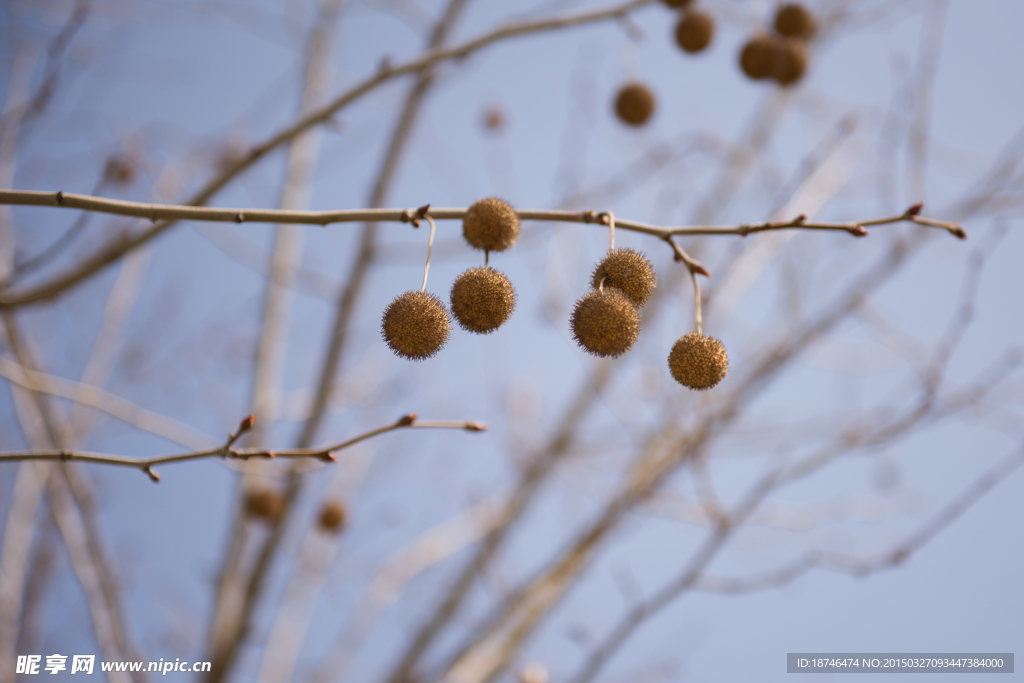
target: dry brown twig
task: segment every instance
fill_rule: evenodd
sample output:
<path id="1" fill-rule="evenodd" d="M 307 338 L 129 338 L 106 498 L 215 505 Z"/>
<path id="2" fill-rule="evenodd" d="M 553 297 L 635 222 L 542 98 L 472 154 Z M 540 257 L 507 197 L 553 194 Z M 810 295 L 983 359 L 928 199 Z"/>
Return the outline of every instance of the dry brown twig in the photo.
<path id="1" fill-rule="evenodd" d="M 223 446 L 208 449 L 148 458 L 134 458 L 93 452 L 63 449 L 0 452 L 0 461 L 34 461 L 85 462 L 142 469 L 154 482 L 160 482 L 160 475 L 152 468 L 159 465 L 211 458 L 246 460 L 255 458 L 316 459 L 326 462 L 334 462 L 336 458 L 334 454 L 367 439 L 392 431 L 405 428 L 432 429 L 462 429 L 468 431 L 485 431 L 487 426 L 480 422 L 466 421 L 418 421 L 416 413 L 402 416 L 394 423 L 370 430 L 350 439 L 322 448 L 300 448 L 275 451 L 261 448 L 236 448 L 232 445 L 243 434 L 252 428 L 254 421 L 251 415 L 243 420 L 236 431 L 231 433 Z"/>

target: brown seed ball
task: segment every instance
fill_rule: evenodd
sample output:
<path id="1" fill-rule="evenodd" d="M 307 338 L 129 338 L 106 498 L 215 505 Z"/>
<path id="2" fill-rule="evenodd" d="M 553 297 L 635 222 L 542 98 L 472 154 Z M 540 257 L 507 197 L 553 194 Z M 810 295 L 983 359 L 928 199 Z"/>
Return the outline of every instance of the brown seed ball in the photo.
<path id="1" fill-rule="evenodd" d="M 681 384 L 695 390 L 707 390 L 717 385 L 725 376 L 728 370 L 728 357 L 723 345 L 719 340 L 696 333 L 689 333 L 677 340 L 668 357 L 668 364 L 673 378 Z"/>
<path id="2" fill-rule="evenodd" d="M 787 3 L 779 8 L 776 14 L 774 22 L 775 31 L 780 35 L 788 37 L 800 38 L 806 40 L 813 36 L 817 28 L 817 23 L 813 14 L 800 3 Z"/>
<path id="3" fill-rule="evenodd" d="M 740 55 L 740 66 L 745 75 L 752 80 L 760 80 L 768 78 L 773 74 L 777 39 L 763 34 L 752 36 L 744 46 Z"/>
<path id="4" fill-rule="evenodd" d="M 592 290 L 577 302 L 571 318 L 571 326 L 574 338 L 578 344 L 591 354 L 604 357 L 616 357 L 628 351 L 637 340 L 640 328 L 640 320 L 638 311 L 628 296 L 619 290 L 611 287 L 602 289 Z"/>
<path id="5" fill-rule="evenodd" d="M 451 329 L 449 314 L 441 300 L 432 293 L 411 290 L 395 298 L 384 312 L 382 323 L 382 335 L 387 344 L 398 356 L 413 360 L 422 360 L 433 356 L 442 348 L 449 338 Z"/>
<path id="6" fill-rule="evenodd" d="M 773 62 L 773 71 L 772 76 L 780 85 L 787 86 L 794 84 L 801 79 L 806 71 L 809 58 L 808 53 L 803 43 L 799 39 L 787 38 L 777 40 Z"/>
<path id="7" fill-rule="evenodd" d="M 486 334 L 495 330 L 507 321 L 515 308 L 516 300 L 515 289 L 505 274 L 489 267 L 483 268 L 472 268 L 462 273 L 454 283 L 450 295 L 451 309 L 456 320 L 464 330 L 481 334 Z"/>
<path id="8" fill-rule="evenodd" d="M 252 489 L 245 496 L 245 512 L 247 516 L 257 519 L 270 520 L 277 520 L 283 511 L 284 499 L 280 494 L 270 489 Z"/>
<path id="9" fill-rule="evenodd" d="M 637 82 L 631 82 L 622 87 L 618 92 L 615 103 L 615 110 L 618 117 L 622 122 L 632 126 L 641 126 L 649 120 L 655 109 L 655 99 L 651 90 L 644 84 Z"/>
<path id="10" fill-rule="evenodd" d="M 703 12 L 695 10 L 685 12 L 676 27 L 675 38 L 678 46 L 687 53 L 697 53 L 708 47 L 714 37 L 714 22 L 711 16 Z"/>
<path id="11" fill-rule="evenodd" d="M 679 9 L 684 8 L 691 4 L 692 0 L 663 0 L 663 3 L 668 7 L 672 9 Z"/>
<path id="12" fill-rule="evenodd" d="M 643 306 L 649 299 L 656 285 L 656 279 L 652 265 L 643 254 L 630 248 L 619 248 L 611 251 L 597 265 L 592 276 L 592 287 L 598 289 L 602 285 L 615 288 L 626 294 L 637 307 Z"/>
<path id="13" fill-rule="evenodd" d="M 463 235 L 470 246 L 482 250 L 500 252 L 513 246 L 519 234 L 519 219 L 514 209 L 502 199 L 492 197 L 479 200 L 468 208 L 463 219 Z"/>
<path id="14" fill-rule="evenodd" d="M 319 519 L 319 525 L 322 530 L 335 533 L 340 532 L 346 521 L 347 515 L 346 510 L 343 504 L 339 502 L 331 502 L 324 505 L 321 511 Z"/>

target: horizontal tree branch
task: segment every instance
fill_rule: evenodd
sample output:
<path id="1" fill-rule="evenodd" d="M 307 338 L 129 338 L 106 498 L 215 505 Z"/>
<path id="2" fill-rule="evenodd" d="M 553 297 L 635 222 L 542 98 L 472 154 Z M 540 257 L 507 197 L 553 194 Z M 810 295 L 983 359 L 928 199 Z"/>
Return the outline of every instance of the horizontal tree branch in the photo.
<path id="1" fill-rule="evenodd" d="M 147 219 L 155 222 L 163 220 L 188 220 L 212 222 L 310 224 L 323 226 L 336 223 L 394 222 L 418 224 L 428 213 L 434 220 L 462 220 L 468 208 L 431 208 L 427 205 L 414 209 L 362 209 L 331 211 L 310 211 L 271 209 L 221 208 L 143 203 L 59 192 L 0 190 L 0 204 L 68 208 Z M 744 236 L 756 233 L 788 229 L 840 231 L 859 237 L 868 235 L 867 227 L 905 222 L 940 228 L 963 240 L 968 235 L 959 224 L 921 216 L 922 203 L 916 203 L 903 213 L 884 217 L 838 223 L 809 221 L 804 213 L 792 219 L 730 226 L 661 226 L 615 218 L 615 228 L 650 235 L 666 241 L 673 249 L 676 260 L 684 262 L 691 271 L 707 276 L 709 271 L 685 253 L 671 238 L 678 236 L 717 235 Z M 607 225 L 607 214 L 591 210 L 579 211 L 522 209 L 516 211 L 521 220 L 564 222 Z"/>
<path id="2" fill-rule="evenodd" d="M 334 453 L 345 449 L 367 439 L 392 431 L 405 428 L 438 429 L 463 429 L 469 431 L 485 431 L 487 426 L 480 422 L 466 421 L 419 421 L 415 413 L 402 417 L 394 423 L 373 429 L 348 440 L 322 448 L 300 448 L 274 451 L 260 448 L 234 448 L 233 444 L 242 434 L 252 428 L 254 421 L 252 416 L 245 419 L 222 447 L 148 458 L 134 458 L 94 452 L 61 449 L 7 452 L 0 452 L 0 462 L 33 460 L 68 461 L 87 462 L 140 469 L 156 482 L 160 481 L 160 475 L 152 468 L 158 465 L 217 457 L 221 458 L 245 460 L 253 458 L 309 458 L 332 462 L 336 460 Z"/>

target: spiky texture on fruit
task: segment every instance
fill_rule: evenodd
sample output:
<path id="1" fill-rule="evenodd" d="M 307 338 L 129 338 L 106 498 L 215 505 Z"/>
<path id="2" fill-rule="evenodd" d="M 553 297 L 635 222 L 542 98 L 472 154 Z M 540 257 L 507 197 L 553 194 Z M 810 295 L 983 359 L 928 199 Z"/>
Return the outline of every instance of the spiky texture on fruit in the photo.
<path id="1" fill-rule="evenodd" d="M 803 42 L 794 38 L 783 38 L 776 41 L 776 46 L 773 58 L 773 71 L 772 76 L 775 81 L 784 86 L 792 85 L 802 78 L 806 70 L 809 57 Z"/>
<path id="2" fill-rule="evenodd" d="M 245 509 L 246 515 L 252 518 L 267 520 L 275 520 L 280 517 L 284 507 L 284 500 L 280 494 L 270 489 L 260 488 L 248 491 L 245 498 Z"/>
<path id="3" fill-rule="evenodd" d="M 450 335 L 451 327 L 449 315 L 442 301 L 432 293 L 410 290 L 395 298 L 385 310 L 382 321 L 382 336 L 390 348 L 399 356 L 413 360 L 422 360 L 433 356 L 444 346 Z"/>
<path id="4" fill-rule="evenodd" d="M 507 321 L 515 308 L 516 298 L 515 289 L 505 274 L 489 267 L 470 269 L 461 274 L 453 284 L 450 295 L 451 309 L 456 320 L 464 330 L 481 334 L 486 334 L 495 330 Z"/>
<path id="5" fill-rule="evenodd" d="M 672 9 L 680 9 L 685 7 L 691 4 L 692 0 L 663 0 L 663 3 L 668 7 Z"/>
<path id="6" fill-rule="evenodd" d="M 327 532 L 336 533 L 340 532 L 346 521 L 347 516 L 346 509 L 342 503 L 336 501 L 325 504 L 321 510 L 319 520 L 319 525 L 321 529 Z"/>
<path id="7" fill-rule="evenodd" d="M 781 6 L 777 11 L 774 22 L 775 31 L 782 36 L 798 38 L 808 40 L 813 36 L 817 28 L 817 23 L 813 14 L 800 3 L 788 3 Z"/>
<path id="8" fill-rule="evenodd" d="M 722 342 L 716 339 L 694 332 L 685 335 L 676 341 L 668 357 L 668 364 L 673 378 L 681 384 L 695 390 L 707 390 L 717 385 L 725 376 L 728 370 L 728 357 Z"/>
<path id="9" fill-rule="evenodd" d="M 708 47 L 714 37 L 714 21 L 709 14 L 696 10 L 684 12 L 676 27 L 675 34 L 676 44 L 687 53 L 697 53 Z"/>
<path id="10" fill-rule="evenodd" d="M 498 252 L 505 251 L 513 246 L 519 234 L 519 219 L 514 209 L 505 200 L 491 197 L 477 201 L 468 208 L 463 218 L 463 235 L 469 245 L 477 249 Z"/>
<path id="11" fill-rule="evenodd" d="M 754 80 L 763 80 L 773 75 L 777 39 L 764 34 L 758 34 L 751 37 L 744 46 L 740 54 L 740 66 L 746 76 Z"/>
<path id="12" fill-rule="evenodd" d="M 656 278 L 652 265 L 642 253 L 630 248 L 618 248 L 610 251 L 596 266 L 592 278 L 592 287 L 596 289 L 602 285 L 620 290 L 628 296 L 637 307 L 643 306 L 649 299 L 656 285 Z"/>
<path id="13" fill-rule="evenodd" d="M 618 289 L 606 286 L 602 289 L 592 290 L 577 302 L 571 318 L 571 326 L 574 338 L 579 345 L 591 354 L 604 357 L 616 357 L 628 351 L 637 340 L 640 328 L 640 320 L 638 311 L 628 296 Z"/>
<path id="14" fill-rule="evenodd" d="M 618 92 L 615 103 L 615 110 L 618 117 L 622 122 L 632 126 L 641 126 L 649 120 L 655 109 L 655 98 L 651 90 L 644 84 L 637 82 L 630 82 L 623 86 Z"/>

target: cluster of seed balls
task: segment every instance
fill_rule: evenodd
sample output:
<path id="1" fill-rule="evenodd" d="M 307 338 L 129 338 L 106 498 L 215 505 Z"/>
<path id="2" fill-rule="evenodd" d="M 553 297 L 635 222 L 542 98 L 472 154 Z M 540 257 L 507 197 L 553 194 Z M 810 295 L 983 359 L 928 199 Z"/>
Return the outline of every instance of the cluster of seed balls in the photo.
<path id="1" fill-rule="evenodd" d="M 816 33 L 817 22 L 813 14 L 798 2 L 781 5 L 775 15 L 773 25 L 774 33 L 765 32 L 752 36 L 744 46 L 740 54 L 740 66 L 744 73 L 753 80 L 771 79 L 783 86 L 791 85 L 802 78 L 808 65 L 808 53 L 804 44 Z"/>
<path id="2" fill-rule="evenodd" d="M 278 492 L 268 488 L 255 488 L 247 492 L 244 503 L 246 516 L 254 520 L 269 521 L 277 521 L 283 513 L 285 502 L 283 496 Z M 347 516 L 345 507 L 340 501 L 334 501 L 323 504 L 318 517 L 318 526 L 323 532 L 335 534 L 342 532 Z"/>
<path id="3" fill-rule="evenodd" d="M 649 299 L 656 285 L 653 267 L 643 254 L 630 248 L 612 249 L 596 266 L 591 278 L 592 290 L 576 303 L 570 322 L 573 337 L 584 350 L 601 357 L 617 357 L 629 350 L 638 339 L 640 328 L 640 309 Z M 381 333 L 388 346 L 399 356 L 413 360 L 423 360 L 433 356 L 446 344 L 451 332 L 450 314 L 444 304 L 436 295 L 427 292 L 409 291 L 394 299 L 384 312 Z M 505 274 L 489 267 L 467 269 L 453 284 L 450 295 L 451 311 L 461 327 L 467 331 L 482 334 L 493 332 L 508 320 L 516 305 L 516 292 Z M 720 341 L 690 333 L 677 341 L 669 357 L 669 364 L 673 377 L 683 385 L 696 389 L 710 389 L 725 376 L 729 364 Z M 480 250 L 501 252 L 513 246 L 519 234 L 519 216 L 507 202 L 494 197 L 476 201 L 463 217 L 463 235 L 470 246 Z"/>
<path id="4" fill-rule="evenodd" d="M 640 309 L 647 303 L 656 285 L 656 277 L 651 263 L 641 252 L 628 248 L 613 249 L 595 266 L 591 279 L 592 289 L 576 303 L 570 322 L 574 339 L 587 352 L 600 357 L 617 357 L 629 350 L 637 340 L 640 332 Z M 681 384 L 692 389 L 703 390 L 712 388 L 724 378 L 728 369 L 728 358 L 723 345 L 719 340 L 696 333 L 690 333 L 677 340 L 670 353 L 668 363 L 673 378 Z"/>
<path id="5" fill-rule="evenodd" d="M 431 293 L 412 290 L 396 297 L 385 310 L 382 322 L 382 336 L 389 347 L 399 356 L 413 360 L 422 360 L 434 356 L 448 341 L 451 331 L 451 316 L 440 298 Z M 451 311 L 463 330 L 480 334 L 487 334 L 497 329 L 509 319 L 515 307 L 516 299 L 515 289 L 505 274 L 491 267 L 466 269 L 455 281 L 450 292 Z M 488 252 L 501 252 L 513 247 L 519 233 L 518 215 L 508 203 L 498 198 L 487 198 L 475 202 L 467 211 L 463 219 L 463 236 L 471 247 Z"/>
<path id="6" fill-rule="evenodd" d="M 781 86 L 792 85 L 802 78 L 808 66 L 808 54 L 805 44 L 816 32 L 817 23 L 812 13 L 799 3 L 786 3 L 778 8 L 773 21 L 774 32 L 759 33 L 750 38 L 740 51 L 739 64 L 744 74 L 753 80 L 773 80 Z M 674 32 L 675 40 L 680 49 L 689 54 L 700 53 L 711 44 L 715 30 L 713 16 L 695 7 L 695 0 L 662 0 L 668 7 L 679 11 L 679 19 Z M 650 87 L 638 81 L 630 81 L 619 89 L 614 104 L 616 115 L 626 125 L 637 127 L 645 125 L 653 114 L 656 106 L 656 98 Z"/>

